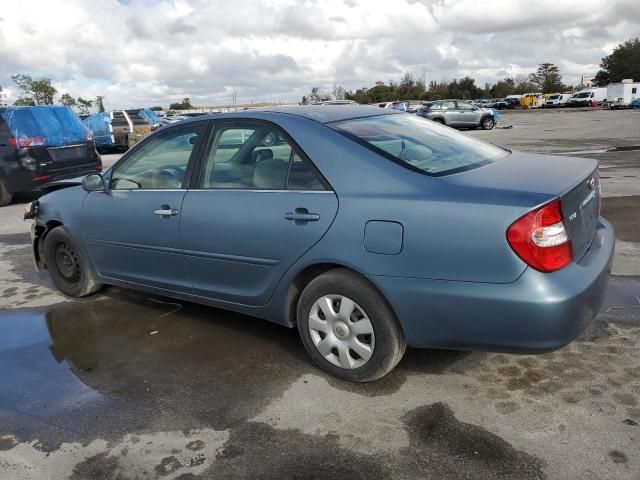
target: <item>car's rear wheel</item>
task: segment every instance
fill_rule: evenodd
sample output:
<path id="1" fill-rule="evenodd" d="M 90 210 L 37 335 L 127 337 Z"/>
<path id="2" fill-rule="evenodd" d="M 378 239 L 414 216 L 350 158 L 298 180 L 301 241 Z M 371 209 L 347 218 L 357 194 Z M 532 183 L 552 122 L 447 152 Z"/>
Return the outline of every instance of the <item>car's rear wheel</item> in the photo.
<path id="1" fill-rule="evenodd" d="M 490 130 L 494 128 L 495 124 L 493 117 L 487 116 L 482 119 L 481 123 L 481 127 L 485 130 Z"/>
<path id="2" fill-rule="evenodd" d="M 355 382 L 366 382 L 380 378 L 392 370 L 402 357 L 406 349 L 406 341 L 393 312 L 385 300 L 372 285 L 359 275 L 347 269 L 334 269 L 316 278 L 307 285 L 300 298 L 297 309 L 297 324 L 302 341 L 313 360 L 323 369 L 336 377 Z"/>
<path id="3" fill-rule="evenodd" d="M 85 260 L 67 232 L 61 225 L 51 230 L 45 238 L 44 247 L 45 262 L 55 286 L 65 295 L 76 298 L 91 295 L 101 288 L 101 284 L 96 281 Z"/>
<path id="4" fill-rule="evenodd" d="M 12 200 L 13 196 L 8 190 L 4 182 L 0 179 L 0 207 L 8 205 Z"/>
<path id="5" fill-rule="evenodd" d="M 445 123 L 443 119 L 437 118 L 432 120 L 437 123 L 442 124 L 444 125 Z"/>

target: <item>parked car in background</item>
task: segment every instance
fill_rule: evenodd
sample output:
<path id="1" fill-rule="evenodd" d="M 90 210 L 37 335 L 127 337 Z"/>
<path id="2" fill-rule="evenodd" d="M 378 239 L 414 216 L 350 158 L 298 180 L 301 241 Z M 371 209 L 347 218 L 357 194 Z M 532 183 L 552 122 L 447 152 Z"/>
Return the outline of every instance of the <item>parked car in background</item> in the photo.
<path id="1" fill-rule="evenodd" d="M 160 117 L 162 125 L 166 125 L 172 124 L 186 119 L 190 117 L 188 117 L 183 115 L 171 114 L 173 115 L 165 115 Z"/>
<path id="2" fill-rule="evenodd" d="M 512 104 L 504 99 L 502 98 L 498 98 L 500 99 L 494 99 L 489 101 L 483 105 L 486 108 L 494 108 L 499 110 L 507 108 L 513 108 Z"/>
<path id="3" fill-rule="evenodd" d="M 405 112 L 407 111 L 407 106 L 405 102 L 399 101 L 394 101 L 392 102 L 387 102 L 384 107 L 384 108 L 388 109 L 392 109 Z"/>
<path id="4" fill-rule="evenodd" d="M 634 82 L 629 79 L 618 83 L 609 84 L 606 89 L 606 103 L 611 109 L 626 108 L 631 107 L 633 101 L 640 97 L 640 82 Z"/>
<path id="5" fill-rule="evenodd" d="M 549 108 L 567 106 L 569 101 L 573 94 L 563 94 L 555 93 L 557 94 L 552 94 L 548 96 L 546 102 L 544 106 L 545 108 Z"/>
<path id="6" fill-rule="evenodd" d="M 146 108 L 141 109 L 119 110 L 93 114 L 83 120 L 86 126 L 93 132 L 97 148 L 126 150 L 153 131 L 159 128 L 163 125 L 162 120 L 154 111 Z"/>
<path id="7" fill-rule="evenodd" d="M 102 167 L 101 159 L 96 150 L 92 135 L 72 110 L 64 106 L 0 107 L 0 207 L 10 203 L 14 194 L 31 190 L 54 180 L 80 176 L 101 171 Z"/>
<path id="8" fill-rule="evenodd" d="M 607 99 L 607 88 L 595 87 L 581 90 L 573 95 L 569 100 L 567 105 L 573 107 L 601 105 Z"/>
<path id="9" fill-rule="evenodd" d="M 637 98 L 631 102 L 631 107 L 635 109 L 640 108 L 640 98 Z"/>
<path id="10" fill-rule="evenodd" d="M 301 106 L 259 111 L 253 110 L 198 118 L 163 128 L 140 142 L 103 175 L 92 175 L 44 196 L 29 206 L 27 217 L 36 219 L 32 227 L 33 255 L 37 268 L 47 268 L 56 287 L 68 296 L 81 297 L 97 292 L 103 283 L 134 288 L 248 314 L 297 329 L 312 360 L 329 373 L 346 380 L 362 382 L 381 378 L 399 362 L 407 347 L 540 353 L 558 349 L 582 333 L 601 307 L 612 264 L 615 238 L 612 227 L 599 216 L 600 194 L 596 160 L 513 152 L 483 142 L 428 121 L 390 109 L 358 106 Z M 278 148 L 265 145 L 265 138 L 285 138 Z"/>
<path id="11" fill-rule="evenodd" d="M 486 130 L 494 128 L 497 120 L 495 111 L 485 108 L 475 106 L 468 102 L 457 100 L 444 100 L 434 102 L 426 108 L 420 110 L 417 115 L 448 126 L 459 128 L 475 128 L 480 127 Z"/>

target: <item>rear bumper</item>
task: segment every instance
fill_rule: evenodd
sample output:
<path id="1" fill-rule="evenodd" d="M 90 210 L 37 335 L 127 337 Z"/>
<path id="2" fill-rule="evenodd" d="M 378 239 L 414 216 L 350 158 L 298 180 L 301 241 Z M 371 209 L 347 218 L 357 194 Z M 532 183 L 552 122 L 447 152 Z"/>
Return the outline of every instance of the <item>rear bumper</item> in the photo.
<path id="1" fill-rule="evenodd" d="M 583 332 L 598 312 L 603 302 L 613 260 L 615 238 L 612 226 L 601 218 L 592 245 L 582 258 L 561 270 L 553 273 L 544 273 L 528 268 L 517 281 L 507 284 L 498 284 L 429 280 L 409 278 L 376 276 L 369 277 L 385 294 L 396 312 L 410 346 L 424 348 L 443 348 L 524 353 L 540 353 L 555 350 L 570 342 Z"/>

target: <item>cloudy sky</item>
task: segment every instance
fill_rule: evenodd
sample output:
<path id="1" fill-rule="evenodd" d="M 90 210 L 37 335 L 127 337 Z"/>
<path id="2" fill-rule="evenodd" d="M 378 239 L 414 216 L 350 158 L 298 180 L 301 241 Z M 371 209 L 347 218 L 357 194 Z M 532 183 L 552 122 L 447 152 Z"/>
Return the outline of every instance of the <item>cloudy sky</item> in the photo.
<path id="1" fill-rule="evenodd" d="M 601 59 L 621 42 L 640 33 L 640 11 L 637 0 L 305 0 L 2 0 L 0 7 L 0 83 L 13 101 L 18 94 L 9 77 L 15 72 L 51 76 L 59 91 L 90 98 L 104 94 L 106 108 L 146 105 L 164 105 L 188 95 L 194 104 L 228 104 L 234 90 L 239 103 L 266 101 L 295 102 L 315 84 L 329 90 L 333 82 L 352 90 L 378 81 L 398 80 L 405 71 L 429 80 L 443 80 L 468 75 L 475 77 L 478 84 L 533 71 L 538 63 L 547 61 L 559 65 L 566 83 L 577 83 L 583 74 L 595 74 Z"/>

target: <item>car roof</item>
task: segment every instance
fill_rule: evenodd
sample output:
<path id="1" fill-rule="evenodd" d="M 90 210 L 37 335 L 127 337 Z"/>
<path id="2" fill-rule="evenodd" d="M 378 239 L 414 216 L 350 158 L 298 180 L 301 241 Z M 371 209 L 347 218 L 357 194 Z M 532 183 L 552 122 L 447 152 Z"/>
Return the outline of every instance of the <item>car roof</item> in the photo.
<path id="1" fill-rule="evenodd" d="M 281 106 L 267 107 L 223 113 L 215 113 L 208 115 L 193 118 L 184 121 L 201 121 L 206 119 L 243 118 L 247 118 L 258 117 L 266 119 L 272 114 L 280 115 L 283 114 L 301 117 L 320 123 L 327 123 L 351 119 L 383 115 L 390 115 L 404 113 L 399 111 L 391 109 L 386 109 L 375 106 L 352 104 L 346 105 L 311 105 Z"/>

